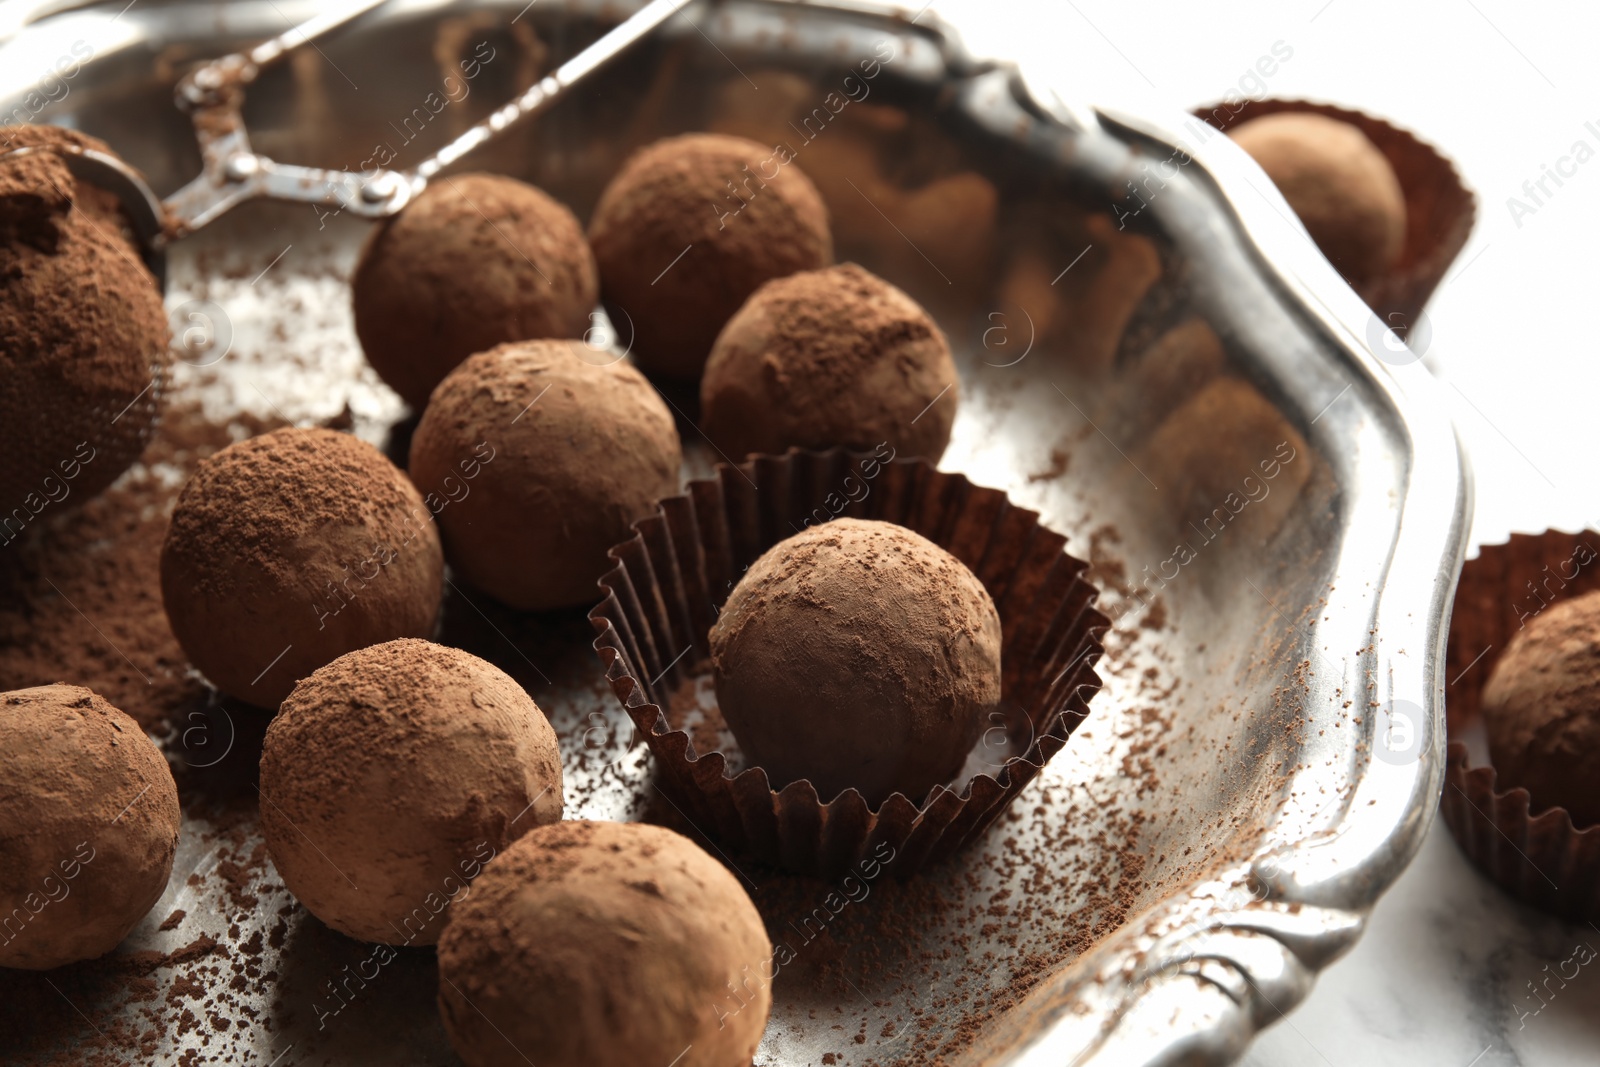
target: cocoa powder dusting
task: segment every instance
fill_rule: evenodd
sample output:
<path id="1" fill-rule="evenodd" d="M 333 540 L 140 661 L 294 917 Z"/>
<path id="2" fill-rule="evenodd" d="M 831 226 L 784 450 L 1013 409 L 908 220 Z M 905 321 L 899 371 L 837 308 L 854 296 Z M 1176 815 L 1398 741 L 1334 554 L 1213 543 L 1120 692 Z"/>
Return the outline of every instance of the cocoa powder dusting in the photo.
<path id="1" fill-rule="evenodd" d="M 377 448 L 355 436 L 319 427 L 286 427 L 242 441 L 201 462 L 178 494 L 160 556 L 163 602 L 173 631 L 190 658 L 221 691 L 264 708 L 275 708 L 300 679 L 344 653 L 395 638 L 429 636 L 436 622 L 442 587 L 443 558 L 438 533 L 421 493 Z"/>
<path id="2" fill-rule="evenodd" d="M 39 516 L 25 535 L 0 548 L 0 688 L 64 681 L 88 686 L 164 737 L 185 812 L 183 865 L 172 877 L 184 900 L 164 899 L 137 933 L 143 948 L 41 974 L 0 971 L 0 1061 L 36 1064 L 265 1063 L 294 1041 L 293 1062 L 334 1062 L 379 1021 L 400 1017 L 434 1061 L 447 1056 L 434 1013 L 433 953 L 404 948 L 368 982 L 374 948 L 332 933 L 295 902 L 278 879 L 258 834 L 256 775 L 268 714 L 216 696 L 197 679 L 167 627 L 157 576 L 160 547 L 176 492 L 201 457 L 281 423 L 243 415 L 213 426 L 187 403 L 170 409 L 139 462 L 106 493 Z M 790 950 L 774 981 L 775 1026 L 796 1034 L 837 1067 L 944 1064 L 980 1051 L 1024 1001 L 1174 885 L 1250 846 L 1221 830 L 1177 846 L 1165 823 L 1177 789 L 1163 778 L 1175 749 L 1211 745 L 1195 722 L 1239 709 L 1186 707 L 1175 677 L 1186 664 L 1164 646 L 1182 600 L 1139 603 L 1114 525 L 1093 530 L 1091 575 L 1118 613 L 1100 671 L 1116 682 L 1119 704 L 1102 697 L 1072 743 L 972 849 L 903 883 L 887 867 L 837 884 L 799 878 L 726 856 L 759 907 L 772 943 Z M 557 692 L 574 706 L 549 705 L 569 772 L 568 817 L 647 818 L 695 835 L 696 828 L 649 784 L 649 761 L 595 665 L 581 611 L 539 617 L 513 612 L 469 585 L 446 589 L 440 640 L 491 659 L 538 699 Z M 702 664 L 700 676 L 674 689 L 666 712 L 671 726 L 688 728 L 698 753 L 724 747 L 726 734 Z M 1303 695 L 1312 663 L 1281 688 L 1274 713 L 1286 733 L 1304 727 Z M 262 262 L 206 271 L 244 286 L 267 264 Z M 1282 639 L 1282 622 L 1263 627 L 1261 665 L 1269 665 Z M 1038 471 L 1044 482 L 1066 473 L 1065 442 Z M 289 328 L 276 334 L 284 362 L 300 368 Z M 314 309 L 285 294 L 285 322 Z M 653 275 L 683 247 L 667 242 L 664 259 L 639 266 Z M 1102 765 L 1089 753 L 1111 750 L 1121 758 Z M 175 1059 L 172 1037 L 190 1046 Z"/>
<path id="3" fill-rule="evenodd" d="M 775 545 L 754 562 L 726 601 L 708 636 L 718 702 L 744 753 L 765 769 L 774 789 L 808 778 L 824 801 L 854 787 L 876 808 L 896 792 L 915 803 L 961 768 L 1001 692 L 1001 619 L 984 585 L 955 557 L 909 529 L 888 522 L 842 518 L 807 529 Z"/>
<path id="4" fill-rule="evenodd" d="M 255 827 L 253 776 L 259 753 L 260 712 L 218 706 L 184 660 L 161 609 L 157 563 L 173 497 L 195 462 L 236 439 L 269 429 L 271 423 L 242 414 L 226 426 L 208 423 L 193 404 L 171 408 L 138 463 L 110 489 L 73 510 L 47 517 L 0 553 L 0 689 L 8 690 L 66 679 L 93 689 L 165 739 L 186 820 L 184 835 L 216 861 L 194 874 L 175 867 L 172 881 L 200 893 L 216 892 L 242 917 L 254 909 L 268 869 Z M 203 1004 L 206 1013 L 244 1023 L 258 1010 L 251 1003 L 271 990 L 259 967 L 215 931 L 183 934 L 209 925 L 180 908 L 147 916 L 145 923 L 169 949 L 126 951 L 45 972 L 0 970 L 0 1061 L 90 1067 L 160 1062 L 169 1037 L 185 1026 L 177 1005 Z M 235 1058 L 218 1046 L 198 1062 L 229 1062 Z"/>
<path id="5" fill-rule="evenodd" d="M 590 221 L 588 237 L 598 264 L 602 293 L 614 322 L 632 322 L 636 334 L 633 356 L 645 372 L 689 381 L 698 376 L 721 328 L 763 282 L 799 271 L 822 267 L 832 260 L 833 246 L 823 199 L 798 165 L 783 166 L 729 218 L 706 208 L 721 201 L 727 190 L 749 180 L 771 153 L 771 147 L 740 138 L 703 134 L 691 134 L 655 142 L 632 155 L 602 193 Z M 699 246 L 685 256 L 684 270 L 666 270 L 689 244 Z"/>
<path id="6" fill-rule="evenodd" d="M 195 678 L 167 622 L 160 591 L 159 557 L 172 504 L 179 487 L 198 461 L 241 436 L 262 432 L 271 425 L 247 414 L 238 415 L 231 427 L 208 424 L 194 405 L 170 408 L 138 465 L 103 494 L 43 517 L 22 537 L 0 548 L 0 691 L 65 681 L 88 687 L 153 731 L 178 709 L 204 701 L 206 687 Z"/>
<path id="7" fill-rule="evenodd" d="M 73 493 L 84 499 L 111 484 L 141 453 L 158 412 L 169 331 L 159 289 L 106 201 L 75 183 L 58 154 L 80 138 L 44 127 L 26 132 L 0 127 L 0 138 L 33 151 L 0 162 L 0 338 L 0 450 L 8 459 L 0 471 L 0 541 L 11 541 L 50 509 L 59 511 Z"/>
<path id="8" fill-rule="evenodd" d="M 758 289 L 726 324 L 712 349 L 701 386 L 704 434 L 726 454 L 736 459 L 752 452 L 781 454 L 791 447 L 822 449 L 840 446 L 866 451 L 888 444 L 900 456 L 920 456 L 936 463 L 948 444 L 961 390 L 947 339 L 932 317 L 904 292 L 854 263 L 777 278 Z"/>

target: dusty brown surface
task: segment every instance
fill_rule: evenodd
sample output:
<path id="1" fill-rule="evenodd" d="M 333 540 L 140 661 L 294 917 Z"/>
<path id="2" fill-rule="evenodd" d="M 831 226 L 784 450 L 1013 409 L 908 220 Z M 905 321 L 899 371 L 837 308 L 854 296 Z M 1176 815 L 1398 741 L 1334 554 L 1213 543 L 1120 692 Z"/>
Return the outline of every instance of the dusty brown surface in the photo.
<path id="1" fill-rule="evenodd" d="M 583 336 L 598 297 L 596 264 L 578 221 L 567 208 L 538 189 L 505 176 L 473 173 L 438 178 L 397 216 L 372 230 L 351 282 L 356 329 L 366 355 L 382 377 L 416 410 L 424 408 L 434 387 L 468 356 L 514 340 Z"/>
<path id="2" fill-rule="evenodd" d="M 884 522 L 842 518 L 808 529 L 776 545 L 754 563 L 730 595 L 709 635 L 718 703 L 750 763 L 766 768 L 774 790 L 802 778 L 811 779 L 824 803 L 845 789 L 856 788 L 875 809 L 896 791 L 918 804 L 932 786 L 950 780 L 963 764 L 1001 690 L 1001 623 L 993 601 L 976 576 L 949 553 L 907 528 Z"/>
<path id="3" fill-rule="evenodd" d="M 261 764 L 262 828 L 274 866 L 296 898 L 326 924 L 359 940 L 398 945 L 433 945 L 444 925 L 441 915 L 493 856 L 529 830 L 561 818 L 563 796 L 558 742 L 542 711 L 513 679 L 477 656 L 426 641 L 403 639 L 356 650 L 323 667 L 297 685 L 267 730 Z"/>
<path id="4" fill-rule="evenodd" d="M 421 492 L 375 448 L 351 435 L 322 428 L 284 428 L 232 445 L 202 462 L 179 494 L 161 554 L 162 597 L 174 632 L 195 665 L 224 692 L 262 707 L 275 707 L 301 678 L 348 651 L 395 638 L 432 635 L 442 590 L 443 557 L 438 532 Z"/>
<path id="5" fill-rule="evenodd" d="M 119 223 L 118 209 L 100 193 L 78 185 L 56 154 L 43 149 L 0 164 L 0 338 L 0 450 L 7 458 L 0 470 L 0 541 L 10 542 L 47 512 L 74 506 L 110 485 L 141 454 L 158 412 L 169 329 L 159 290 Z M 48 127 L 19 131 L 0 129 L 17 147 L 72 143 L 83 140 Z"/>
<path id="6" fill-rule="evenodd" d="M 160 897 L 171 871 L 179 830 L 178 792 L 162 755 L 132 719 L 84 687 L 58 684 L 0 693 L 0 871 L 0 966 L 45 969 L 99 956 L 115 947 Z"/>
<path id="7" fill-rule="evenodd" d="M 714 345 L 700 388 L 704 433 L 721 451 L 737 461 L 750 453 L 781 454 L 791 447 L 825 449 L 840 446 L 866 451 L 888 443 L 898 456 L 924 458 L 936 463 L 945 451 L 957 411 L 960 389 L 948 342 L 935 321 L 905 293 L 853 263 L 779 278 L 762 286 L 729 321 Z"/>
<path id="8" fill-rule="evenodd" d="M 750 970 L 765 971 L 773 954 L 759 915 L 736 877 L 693 843 L 661 826 L 580 820 L 560 823 L 528 833 L 490 868 L 455 914 L 440 943 L 441 1011 L 453 1043 L 470 1063 L 492 1067 L 534 1062 L 552 1067 L 651 1063 L 665 1048 L 683 1049 L 681 1063 L 712 1067 L 749 1062 L 762 1036 L 771 1002 L 771 985 L 747 984 Z"/>
<path id="9" fill-rule="evenodd" d="M 1484 687 L 1482 698 L 1491 759 L 1501 789 L 1520 787 L 1529 790 L 1535 811 L 1557 806 L 1566 808 L 1578 829 L 1600 822 L 1600 798 L 1594 784 L 1600 777 L 1600 591 L 1556 603 L 1529 620 L 1501 655 Z"/>
<path id="10" fill-rule="evenodd" d="M 507 344 L 471 357 L 441 385 L 412 438 L 410 469 L 441 529 L 452 569 L 496 598 L 519 609 L 541 611 L 592 604 L 597 597 L 595 580 L 611 566 L 605 552 L 628 537 L 631 523 L 652 514 L 657 501 L 676 492 L 683 450 L 670 411 L 640 371 L 575 341 L 545 340 Z"/>
<path id="11" fill-rule="evenodd" d="M 602 194 L 589 226 L 589 239 L 599 265 L 602 296 L 620 333 L 633 324 L 633 354 L 644 370 L 670 378 L 694 380 L 700 374 L 719 331 L 753 291 L 770 279 L 825 266 L 834 257 L 826 207 L 816 189 L 797 164 L 755 141 L 721 135 L 693 134 L 658 141 L 633 154 Z"/>
<path id="12" fill-rule="evenodd" d="M 191 674 L 188 662 L 171 631 L 161 599 L 158 561 L 178 486 L 200 460 L 233 440 L 228 427 L 208 424 L 193 406 L 181 405 L 169 410 L 137 467 L 111 489 L 71 510 L 48 515 L 24 537 L 0 548 L 0 690 L 66 681 L 87 686 L 149 729 L 159 729 L 181 706 L 204 699 L 205 686 Z M 239 434 L 259 432 L 270 425 L 243 415 L 235 423 Z"/>
<path id="13" fill-rule="evenodd" d="M 1319 248 L 1353 285 L 1362 285 L 1391 268 L 1403 250 L 1406 232 L 1406 201 L 1397 176 L 1381 152 L 1357 127 L 1323 115 L 1283 113 L 1254 119 L 1230 129 L 1230 136 L 1259 162 L 1305 225 Z"/>

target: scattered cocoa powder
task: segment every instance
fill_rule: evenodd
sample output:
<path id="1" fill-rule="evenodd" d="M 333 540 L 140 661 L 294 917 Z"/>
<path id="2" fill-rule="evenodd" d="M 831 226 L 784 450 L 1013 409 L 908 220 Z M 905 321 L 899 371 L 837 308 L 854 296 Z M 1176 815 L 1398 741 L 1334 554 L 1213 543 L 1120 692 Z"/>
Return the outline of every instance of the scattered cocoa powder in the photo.
<path id="1" fill-rule="evenodd" d="M 186 819 L 208 857 L 187 881 L 206 900 L 181 925 L 207 934 L 176 951 L 132 953 L 50 972 L 63 997 L 36 976 L 0 973 L 0 1061 L 101 1065 L 163 1061 L 180 1018 L 167 1009 L 166 988 L 182 975 L 210 989 L 210 1000 L 194 1002 L 189 1040 L 216 1038 L 216 1017 L 233 1020 L 229 1041 L 183 1052 L 183 1062 L 250 1062 L 240 1030 L 296 1035 L 296 1058 L 315 1055 L 317 1026 L 311 1006 L 330 974 L 303 966 L 308 957 L 356 964 L 371 950 L 323 929 L 274 882 L 258 835 L 254 776 L 267 716 L 209 693 L 192 674 L 165 625 L 158 596 L 151 602 L 154 551 L 136 545 L 141 531 L 155 530 L 157 549 L 175 489 L 199 453 L 273 424 L 208 426 L 195 411 L 171 413 L 145 460 L 166 449 L 155 475 L 139 467 L 63 525 L 72 547 L 55 552 L 44 536 L 0 549 L 1 575 L 25 596 L 0 600 L 0 667 L 34 682 L 65 680 L 141 693 L 153 721 L 165 717 Z M 935 1064 L 981 1044 L 1029 996 L 1150 903 L 1161 888 L 1183 881 L 1250 846 L 1218 831 L 1176 851 L 1154 808 L 1175 796 L 1160 786 L 1168 746 L 1209 746 L 1194 723 L 1235 709 L 1184 707 L 1166 650 L 1131 614 L 1117 627 L 1102 668 L 1121 688 L 1101 699 L 1072 745 L 1118 746 L 1122 766 L 1084 780 L 1046 773 L 970 852 L 905 884 L 874 879 L 869 895 L 833 915 L 825 900 L 840 888 L 733 862 L 752 881 L 773 941 L 788 936 L 798 955 L 777 977 L 778 1025 L 827 1044 L 837 1064 Z M 585 732 L 620 717 L 586 647 L 589 627 L 579 611 L 541 618 L 511 611 L 470 586 L 446 591 L 443 638 L 493 660 L 536 695 L 550 686 L 578 697 L 557 719 L 568 760 L 587 760 Z M 587 762 L 572 794 L 584 805 L 620 804 L 617 817 L 645 817 L 694 831 L 647 783 L 649 766 L 636 745 L 618 767 Z M 422 1018 L 432 1003 L 431 956 L 405 952 L 395 967 L 410 969 Z M 1297 683 L 1283 688 L 1275 711 L 1286 731 L 1302 728 L 1304 663 Z M 88 615 L 156 684 L 148 685 L 52 587 L 46 576 L 79 606 L 98 596 Z M 1108 535 L 1096 555 L 1096 579 L 1128 572 Z M 1283 624 L 1274 618 L 1263 629 L 1261 666 L 1271 666 Z M 821 909 L 831 918 L 809 942 L 789 927 Z M 232 748 L 216 765 L 197 740 L 199 728 Z M 35 635 L 23 608 L 58 628 L 64 640 Z M 221 271 L 248 282 L 271 256 Z M 298 368 L 306 358 L 280 330 L 284 361 Z M 602 753 L 613 760 L 631 728 L 625 725 Z M 314 311 L 290 295 L 286 317 Z M 100 564 L 79 566 L 88 545 L 100 553 Z M 172 677 L 151 669 L 162 649 Z M 48 676 L 31 677 L 35 658 L 45 662 Z"/>
<path id="2" fill-rule="evenodd" d="M 743 767 L 743 761 L 715 699 L 713 678 L 708 661 L 691 664 L 687 669 L 691 677 L 672 689 L 663 708 L 669 729 L 688 732 L 697 756 L 721 750 L 729 761 L 729 773 L 735 773 Z"/>
<path id="3" fill-rule="evenodd" d="M 1064 448 L 1057 446 L 1050 451 L 1048 465 L 1041 469 L 1030 473 L 1026 478 L 1031 483 L 1053 481 L 1062 477 L 1067 471 L 1070 460 L 1070 453 Z"/>
<path id="4" fill-rule="evenodd" d="M 0 691 L 65 681 L 89 687 L 151 731 L 180 709 L 202 703 L 207 689 L 194 675 L 169 626 L 160 593 L 159 561 L 169 513 L 179 485 L 198 461 L 234 440 L 230 427 L 208 424 L 193 403 L 170 407 L 139 463 L 109 490 L 68 510 L 45 516 L 21 538 L 0 548 Z M 233 423 L 241 436 L 264 431 L 271 424 L 242 413 Z"/>

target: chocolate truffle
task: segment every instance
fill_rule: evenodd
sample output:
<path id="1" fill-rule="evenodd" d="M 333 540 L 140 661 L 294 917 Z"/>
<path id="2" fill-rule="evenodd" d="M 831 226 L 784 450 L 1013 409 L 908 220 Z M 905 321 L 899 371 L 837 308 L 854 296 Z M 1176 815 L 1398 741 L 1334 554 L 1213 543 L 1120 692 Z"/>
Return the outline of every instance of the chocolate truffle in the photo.
<path id="1" fill-rule="evenodd" d="M 435 944 L 449 917 L 445 908 L 466 898 L 470 883 L 490 859 L 532 828 L 559 820 L 564 804 L 558 739 L 540 708 L 514 680 L 493 665 L 466 652 L 416 639 L 401 639 L 347 653 L 300 681 L 266 731 L 261 760 L 261 824 L 269 853 L 288 890 L 325 924 L 358 940 L 411 945 Z"/>
<path id="2" fill-rule="evenodd" d="M 164 757 L 134 720 L 85 687 L 58 684 L 0 693 L 0 967 L 47 969 L 103 955 L 113 949 L 157 902 L 169 880 L 181 825 L 177 789 Z"/>
<path id="3" fill-rule="evenodd" d="M 1357 127 L 1319 114 L 1281 113 L 1254 119 L 1230 131 L 1230 136 L 1259 163 L 1300 218 L 1320 250 L 1352 284 L 1362 284 L 1380 275 L 1398 259 L 1405 241 L 1406 207 L 1402 190 L 1392 166 L 1372 142 Z"/>
<path id="4" fill-rule="evenodd" d="M 886 442 L 901 456 L 920 456 L 936 462 L 948 444 L 957 406 L 957 374 L 947 341 L 931 317 L 905 293 L 855 264 L 847 264 L 776 279 L 762 286 L 728 322 L 715 342 L 701 385 L 704 433 L 717 447 L 736 460 L 750 453 L 782 453 L 792 446 L 821 449 L 840 445 L 868 451 Z"/>
<path id="5" fill-rule="evenodd" d="M 668 378 L 693 379 L 699 375 L 719 331 L 750 294 L 770 279 L 827 265 L 833 257 L 826 207 L 813 184 L 793 161 L 793 153 L 740 138 L 709 134 L 691 134 L 655 142 L 633 155 L 600 196 L 588 233 L 600 270 L 602 297 L 623 342 L 632 328 L 632 356 L 645 371 Z"/>
<path id="6" fill-rule="evenodd" d="M 505 342 L 535 338 L 582 337 L 596 306 L 598 285 L 594 259 L 575 215 L 541 190 L 506 176 L 467 174 L 437 179 L 397 215 L 374 230 L 364 246 L 352 280 L 355 327 L 366 356 L 381 377 L 415 409 L 425 405 L 434 387 L 467 356 Z"/>
<path id="7" fill-rule="evenodd" d="M 624 362 L 595 363 L 596 353 L 580 341 L 543 340 L 508 344 L 470 358 L 440 384 L 414 434 L 409 457 L 412 476 L 434 506 L 452 567 L 465 579 L 516 609 L 549 610 L 597 601 L 596 581 L 610 566 L 606 550 L 630 537 L 630 524 L 652 513 L 657 501 L 677 492 L 682 450 L 673 420 L 662 399 L 638 371 Z"/>
<path id="8" fill-rule="evenodd" d="M 1001 626 L 994 603 L 977 577 L 949 553 L 911 530 L 886 522 L 842 518 L 803 530 L 765 552 L 737 584 L 709 634 L 717 702 L 749 765 L 764 767 L 774 790 L 800 779 L 810 779 L 824 803 L 852 786 L 875 808 L 896 791 L 919 802 L 932 786 L 952 780 L 972 750 L 985 714 L 1001 697 Z"/>
<path id="9" fill-rule="evenodd" d="M 205 459 L 179 494 L 161 554 L 161 581 L 164 605 L 174 634 L 193 664 L 223 692 L 259 706 L 276 707 L 300 679 L 347 652 L 399 637 L 431 635 L 442 599 L 443 561 L 438 532 L 419 492 L 376 448 L 350 435 L 319 428 L 284 428 L 234 444 Z"/>
<path id="10" fill-rule="evenodd" d="M 120 224 L 120 212 L 110 194 L 75 181 L 59 154 L 74 146 L 110 151 L 98 141 L 50 127 L 0 128 L 0 153 L 30 148 L 25 154 L 0 157 L 0 455 L 0 542 L 12 540 L 46 509 L 84 500 L 106 488 L 140 455 L 157 415 L 169 332 L 160 291 Z"/>
<path id="11" fill-rule="evenodd" d="M 1500 789 L 1522 787 L 1529 792 L 1534 813 L 1555 806 L 1566 808 L 1578 829 L 1600 823 L 1600 676 L 1600 592 L 1593 592 L 1548 606 L 1518 631 L 1493 669 L 1482 693 L 1482 708 L 1488 734 L 1490 757 Z"/>
<path id="12" fill-rule="evenodd" d="M 468 898 L 460 902 L 439 943 L 439 1003 L 445 1028 L 458 1055 L 470 1067 L 582 1067 L 656 1064 L 677 1067 L 749 1067 L 770 1012 L 774 953 L 758 912 L 734 875 L 684 837 L 658 826 L 573 820 L 533 830 L 489 864 Z"/>

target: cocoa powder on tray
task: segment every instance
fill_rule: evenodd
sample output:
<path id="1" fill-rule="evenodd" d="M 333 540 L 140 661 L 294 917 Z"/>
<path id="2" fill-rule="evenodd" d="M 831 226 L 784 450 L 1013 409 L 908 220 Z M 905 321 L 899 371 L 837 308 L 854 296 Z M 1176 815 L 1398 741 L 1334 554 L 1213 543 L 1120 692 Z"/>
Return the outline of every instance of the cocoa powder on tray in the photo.
<path id="1" fill-rule="evenodd" d="M 260 898 L 285 899 L 282 885 L 272 880 L 264 849 L 250 821 L 219 830 L 190 822 L 184 833 L 198 833 L 210 860 L 183 881 L 203 903 L 203 914 L 192 918 L 180 908 L 160 924 L 158 942 L 173 946 L 165 949 L 119 950 L 101 958 L 43 972 L 0 970 L 0 1060 L 58 1067 L 107 1067 L 168 1061 L 171 1037 L 199 1032 L 203 1050 L 187 1049 L 183 1063 L 243 1063 L 258 1031 L 274 1032 L 288 1005 L 264 1013 L 259 1007 L 280 997 L 281 973 L 267 962 L 265 944 L 280 950 L 302 909 L 290 901 L 269 912 Z"/>
<path id="2" fill-rule="evenodd" d="M 166 623 L 159 590 L 158 558 L 173 498 L 194 463 L 237 438 L 265 431 L 272 424 L 241 414 L 226 427 L 208 423 L 193 405 L 170 407 L 139 462 L 106 492 L 56 513 L 0 549 L 0 691 L 66 680 L 90 688 L 166 740 L 186 819 L 185 835 L 199 832 L 215 860 L 205 875 L 188 875 L 189 885 L 213 889 L 241 914 L 253 909 L 268 868 L 255 830 L 254 772 L 264 714 L 236 707 L 226 738 L 228 759 L 202 769 L 188 764 L 209 762 L 196 731 L 221 730 L 221 715 L 186 662 Z M 173 1006 L 198 990 L 209 997 L 207 1014 L 243 1022 L 254 1009 L 238 996 L 244 990 L 264 992 L 260 968 L 243 948 L 209 933 L 194 933 L 169 951 L 124 951 L 45 972 L 0 970 L 0 1061 L 95 1067 L 158 1062 L 167 1036 L 185 1025 Z M 201 926 L 177 908 L 158 927 L 163 939 L 182 937 L 184 928 Z M 218 715 L 209 726 L 190 716 Z M 216 820 L 209 825 L 192 821 L 207 815 Z"/>
<path id="3" fill-rule="evenodd" d="M 842 1067 L 932 1067 L 979 1047 L 986 1031 L 1019 1005 L 1035 988 L 1124 924 L 1154 887 L 1146 876 L 1145 813 L 1130 809 L 1133 798 L 1156 789 L 1171 715 L 1158 709 L 1176 686 L 1152 666 L 1140 676 L 1139 689 L 1151 702 L 1134 720 L 1136 737 L 1119 782 L 1084 786 L 1044 780 L 1024 793 L 991 832 L 1003 845 L 969 869 L 970 851 L 903 882 L 888 874 L 836 883 L 788 874 L 727 853 L 664 797 L 646 816 L 691 836 L 741 874 L 768 927 L 780 966 L 773 985 L 779 1008 L 774 1025 L 795 1026 L 786 1003 L 818 1004 L 800 1025 L 810 1041 L 819 1031 L 837 1035 L 838 1045 L 825 1054 Z M 732 744 L 708 680 L 709 664 L 699 664 L 663 698 L 668 728 L 688 731 L 700 755 Z M 1138 622 L 1128 619 L 1126 640 L 1138 640 Z M 942 944 L 936 953 L 925 948 L 931 939 Z M 735 752 L 733 772 L 744 762 Z"/>
<path id="4" fill-rule="evenodd" d="M 309 984 L 326 976 L 293 974 L 302 932 L 355 958 L 367 949 L 321 929 L 278 886 L 256 830 L 254 775 L 266 714 L 216 699 L 188 668 L 162 613 L 156 563 L 172 500 L 196 460 L 221 446 L 280 424 L 238 415 L 230 427 L 209 425 L 193 405 L 171 409 L 140 463 L 110 490 L 0 552 L 0 684 L 7 688 L 63 680 L 91 687 L 151 728 L 165 728 L 187 820 L 199 816 L 205 859 L 186 880 L 205 905 L 167 914 L 166 950 L 115 955 L 48 974 L 65 998 L 38 977 L 0 974 L 0 1062 L 104 1064 L 159 1061 L 167 1034 L 209 1038 L 204 1050 L 185 1052 L 187 1062 L 235 1062 L 253 1033 L 314 1033 Z M 786 928 L 798 958 L 776 978 L 778 999 L 791 1003 L 776 1025 L 790 1026 L 809 1013 L 807 1036 L 835 1035 L 828 1055 L 841 1065 L 937 1064 L 978 1046 L 984 1032 L 1045 981 L 1124 923 L 1162 881 L 1192 870 L 1170 863 L 1157 879 L 1149 875 L 1147 816 L 1131 802 L 1155 786 L 1174 716 L 1166 701 L 1172 683 L 1114 660 L 1106 666 L 1134 676 L 1141 711 L 1116 710 L 1117 729 L 1136 732 L 1135 757 L 1121 768 L 1130 780 L 1040 781 L 992 829 L 986 855 L 970 852 L 905 884 L 882 877 L 808 942 L 791 930 L 837 887 L 727 860 L 756 883 L 751 891 L 776 942 Z M 589 626 L 578 611 L 544 618 L 511 612 L 469 587 L 447 589 L 442 640 L 468 648 L 512 673 L 538 700 L 552 681 L 565 693 L 587 682 L 608 721 L 620 715 L 587 647 Z M 715 748 L 720 719 L 713 702 L 684 693 L 668 709 L 676 727 L 697 704 L 702 714 L 692 724 L 697 752 Z M 637 778 L 591 773 L 600 790 L 643 793 L 649 818 L 685 829 L 677 812 Z M 226 759 L 213 766 L 181 740 L 200 724 L 233 745 Z M 1154 641 L 1130 611 L 1118 647 Z M 557 720 L 558 731 L 582 734 L 592 723 L 580 714 Z M 1108 571 L 1120 568 L 1109 552 L 1101 554 Z"/>
<path id="5" fill-rule="evenodd" d="M 263 432 L 269 424 L 243 413 L 235 418 L 235 431 L 205 422 L 196 406 L 170 407 L 138 464 L 104 493 L 86 500 L 69 498 L 58 511 L 45 513 L 24 535 L 0 547 L 0 691 L 63 681 L 91 688 L 149 730 L 156 730 L 178 707 L 203 700 L 207 689 L 193 674 L 168 625 L 160 593 L 159 558 L 172 503 L 182 482 L 198 460 L 242 436 Z"/>

